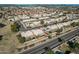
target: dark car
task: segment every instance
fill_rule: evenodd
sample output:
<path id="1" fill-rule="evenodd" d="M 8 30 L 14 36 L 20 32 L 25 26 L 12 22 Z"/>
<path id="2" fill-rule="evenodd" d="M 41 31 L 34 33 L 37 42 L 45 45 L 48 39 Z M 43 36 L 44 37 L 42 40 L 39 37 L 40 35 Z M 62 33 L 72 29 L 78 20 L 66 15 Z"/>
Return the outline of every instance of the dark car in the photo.
<path id="1" fill-rule="evenodd" d="M 62 39 L 60 38 L 57 39 L 59 40 L 57 41 L 62 42 Z"/>

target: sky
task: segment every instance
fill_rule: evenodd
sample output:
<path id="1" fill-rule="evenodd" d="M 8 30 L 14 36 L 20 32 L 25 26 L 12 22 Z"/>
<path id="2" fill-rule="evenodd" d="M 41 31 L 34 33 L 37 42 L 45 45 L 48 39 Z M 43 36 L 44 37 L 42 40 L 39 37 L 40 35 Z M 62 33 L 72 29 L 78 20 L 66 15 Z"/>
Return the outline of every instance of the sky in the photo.
<path id="1" fill-rule="evenodd" d="M 79 0 L 0 0 L 0 4 L 79 4 Z"/>

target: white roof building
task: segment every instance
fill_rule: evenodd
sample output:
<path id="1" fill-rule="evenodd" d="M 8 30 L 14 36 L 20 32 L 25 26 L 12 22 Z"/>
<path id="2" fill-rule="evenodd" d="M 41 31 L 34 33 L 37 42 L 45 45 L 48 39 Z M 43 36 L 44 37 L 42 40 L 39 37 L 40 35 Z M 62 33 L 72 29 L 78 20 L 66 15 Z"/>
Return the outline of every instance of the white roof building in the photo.
<path id="1" fill-rule="evenodd" d="M 35 29 L 33 30 L 21 32 L 21 36 L 26 38 L 30 38 L 31 36 L 31 38 L 36 36 L 40 36 L 44 35 L 44 32 L 40 29 Z"/>
<path id="2" fill-rule="evenodd" d="M 27 38 L 33 37 L 33 33 L 30 31 L 23 31 L 25 32 L 21 32 L 21 36 Z"/>
<path id="3" fill-rule="evenodd" d="M 41 36 L 44 35 L 44 32 L 40 29 L 36 29 L 34 30 L 31 31 L 37 36 Z"/>
<path id="4" fill-rule="evenodd" d="M 29 19 L 30 17 L 26 15 L 19 15 L 17 16 L 21 19 Z"/>
<path id="5" fill-rule="evenodd" d="M 48 19 L 50 17 L 41 17 L 38 19 Z"/>
<path id="6" fill-rule="evenodd" d="M 62 24 L 64 25 L 62 26 L 67 26 L 71 24 L 71 22 L 67 22 Z"/>
<path id="7" fill-rule="evenodd" d="M 41 26 L 40 21 L 36 22 L 32 22 L 30 25 L 30 27 L 34 28 L 35 27 Z"/>
<path id="8" fill-rule="evenodd" d="M 50 27 L 50 31 L 57 31 L 55 30 L 59 29 L 57 25 L 53 25 L 51 26 Z"/>
<path id="9" fill-rule="evenodd" d="M 38 18 L 36 17 L 41 17 L 41 14 L 35 14 L 31 17 Z"/>
<path id="10" fill-rule="evenodd" d="M 46 16 L 51 16 L 51 14 L 45 14 L 41 15 L 45 17 Z"/>
<path id="11" fill-rule="evenodd" d="M 23 19 L 23 22 L 28 22 L 38 20 L 36 19 Z"/>
<path id="12" fill-rule="evenodd" d="M 36 29 L 33 29 L 29 31 L 27 31 L 21 32 L 22 37 L 26 37 L 26 38 L 38 36 L 41 36 L 45 34 L 44 31 L 53 31 L 53 32 L 64 27 L 65 26 L 69 26 L 73 21 L 74 23 L 74 20 L 72 21 L 61 23 L 54 25 L 48 26 L 45 28 L 43 27 L 39 29 L 40 28 Z M 79 20 L 75 20 L 77 23 Z"/>

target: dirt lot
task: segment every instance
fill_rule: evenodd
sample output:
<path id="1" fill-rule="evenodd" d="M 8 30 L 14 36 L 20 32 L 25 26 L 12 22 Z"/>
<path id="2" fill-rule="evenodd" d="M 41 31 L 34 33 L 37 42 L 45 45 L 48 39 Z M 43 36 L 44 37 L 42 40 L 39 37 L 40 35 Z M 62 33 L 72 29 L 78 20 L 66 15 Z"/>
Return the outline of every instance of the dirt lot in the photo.
<path id="1" fill-rule="evenodd" d="M 0 19 L 0 23 L 2 23 L 6 25 L 5 27 L 1 28 L 0 29 L 0 35 L 3 35 L 3 38 L 0 42 L 0 53 L 15 53 L 16 51 L 17 46 L 20 45 L 20 44 L 16 36 L 17 34 L 18 33 L 14 33 L 10 30 L 10 26 L 12 23 L 6 20 L 5 22 L 5 20 L 1 21 Z"/>

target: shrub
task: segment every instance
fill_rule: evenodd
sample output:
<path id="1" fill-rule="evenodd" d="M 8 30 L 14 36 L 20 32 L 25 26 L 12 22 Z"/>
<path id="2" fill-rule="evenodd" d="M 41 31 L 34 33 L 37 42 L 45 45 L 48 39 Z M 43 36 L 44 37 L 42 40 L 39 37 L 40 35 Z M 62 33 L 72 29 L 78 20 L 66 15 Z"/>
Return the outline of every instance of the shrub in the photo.
<path id="1" fill-rule="evenodd" d="M 72 25 L 70 26 L 76 27 L 74 26 L 79 26 L 79 22 L 74 22 L 70 24 Z"/>
<path id="2" fill-rule="evenodd" d="M 1 41 L 3 36 L 1 35 L 0 35 L 0 39 Z"/>
<path id="3" fill-rule="evenodd" d="M 24 43 L 26 40 L 24 36 L 23 38 L 20 34 L 18 35 L 17 36 L 17 37 L 20 43 Z"/>
<path id="4" fill-rule="evenodd" d="M 64 52 L 66 53 L 64 54 L 70 54 L 72 52 L 68 50 Z"/>
<path id="5" fill-rule="evenodd" d="M 40 23 L 43 24 L 44 24 L 44 20 L 41 20 Z"/>
<path id="6" fill-rule="evenodd" d="M 15 24 L 11 25 L 11 30 L 14 32 L 18 32 L 19 31 L 19 27 L 20 27 L 17 23 L 13 23 Z"/>

